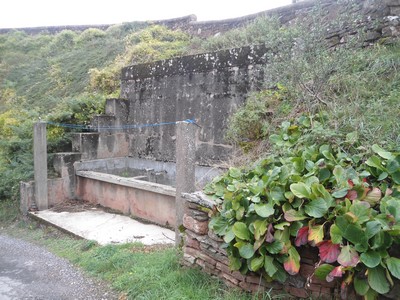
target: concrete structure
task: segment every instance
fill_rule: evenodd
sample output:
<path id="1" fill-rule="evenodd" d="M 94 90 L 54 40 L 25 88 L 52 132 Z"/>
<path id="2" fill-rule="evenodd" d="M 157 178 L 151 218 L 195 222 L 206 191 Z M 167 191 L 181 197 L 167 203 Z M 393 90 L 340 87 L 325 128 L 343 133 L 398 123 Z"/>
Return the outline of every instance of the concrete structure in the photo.
<path id="1" fill-rule="evenodd" d="M 151 224 L 143 224 L 129 217 L 117 214 L 109 213 L 96 209 L 78 212 L 56 212 L 48 210 L 32 213 L 29 215 L 41 222 L 49 224 L 78 237 L 95 241 L 102 245 L 109 244 L 126 243 L 139 242 L 145 245 L 164 244 L 174 244 L 174 233 L 172 230 Z"/>
<path id="2" fill-rule="evenodd" d="M 182 197 L 182 193 L 189 193 L 194 192 L 196 188 L 195 183 L 196 179 L 195 174 L 195 155 L 196 151 L 195 134 L 197 128 L 195 124 L 186 122 L 178 122 L 177 127 L 176 154 L 176 187 L 175 210 L 176 221 L 175 232 L 175 242 L 178 247 L 180 245 L 182 240 L 181 235 L 181 229 L 183 225 L 183 220 L 185 201 Z"/>
<path id="3" fill-rule="evenodd" d="M 47 140 L 46 135 L 47 131 L 45 122 L 39 122 L 34 124 L 34 178 L 36 183 L 34 187 L 35 193 L 35 201 L 38 209 L 43 210 L 48 208 L 48 198 L 47 175 Z"/>
<path id="4" fill-rule="evenodd" d="M 147 124 L 194 119 L 201 127 L 196 135 L 196 163 L 203 165 L 214 165 L 227 160 L 231 154 L 232 146 L 226 143 L 224 136 L 229 117 L 238 107 L 242 105 L 249 94 L 261 88 L 264 75 L 264 67 L 267 61 L 268 48 L 264 45 L 259 45 L 227 50 L 172 59 L 146 64 L 127 67 L 122 70 L 121 96 L 129 101 L 129 107 L 128 124 Z M 176 161 L 176 140 L 177 134 L 175 125 L 161 127 L 146 127 L 139 130 L 128 130 L 129 144 L 129 156 L 166 161 Z"/>

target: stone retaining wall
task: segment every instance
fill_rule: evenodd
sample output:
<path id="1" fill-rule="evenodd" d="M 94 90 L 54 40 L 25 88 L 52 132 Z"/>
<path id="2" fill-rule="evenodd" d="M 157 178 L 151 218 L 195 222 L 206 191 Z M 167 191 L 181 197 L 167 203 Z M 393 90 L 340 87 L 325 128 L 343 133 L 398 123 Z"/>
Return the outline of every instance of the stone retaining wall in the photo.
<path id="1" fill-rule="evenodd" d="M 338 295 L 337 284 L 335 281 L 330 283 L 319 280 L 313 276 L 314 268 L 314 264 L 318 258 L 317 253 L 307 248 L 300 249 L 301 261 L 301 265 L 299 274 L 295 276 L 290 276 L 284 284 L 277 282 L 267 282 L 260 274 L 250 273 L 245 276 L 237 271 L 231 271 L 229 268 L 229 262 L 226 251 L 221 246 L 224 241 L 208 229 L 209 218 L 208 213 L 214 206 L 214 202 L 209 200 L 204 194 L 197 192 L 193 194 L 183 194 L 186 201 L 186 209 L 183 222 L 184 227 L 186 228 L 183 249 L 184 254 L 182 264 L 189 267 L 198 267 L 207 273 L 217 277 L 230 287 L 236 287 L 249 292 L 262 292 L 272 290 L 272 294 L 283 295 L 290 295 L 300 298 L 305 298 L 314 297 L 320 299 L 332 299 L 333 295 Z"/>

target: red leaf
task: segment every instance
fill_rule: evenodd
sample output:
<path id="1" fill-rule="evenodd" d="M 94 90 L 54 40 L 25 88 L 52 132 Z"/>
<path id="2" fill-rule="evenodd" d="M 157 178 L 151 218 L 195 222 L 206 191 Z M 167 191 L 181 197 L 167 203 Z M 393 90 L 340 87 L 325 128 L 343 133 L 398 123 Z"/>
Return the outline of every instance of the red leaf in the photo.
<path id="1" fill-rule="evenodd" d="M 265 242 L 272 243 L 274 240 L 275 242 L 274 234 L 273 236 L 274 232 L 273 225 L 271 224 L 269 224 L 268 227 L 265 240 L 267 241 Z"/>
<path id="2" fill-rule="evenodd" d="M 348 183 L 351 188 L 354 187 L 354 184 L 352 180 L 350 179 L 349 178 Z"/>
<path id="3" fill-rule="evenodd" d="M 289 256 L 285 258 L 284 263 L 284 269 L 291 275 L 295 275 L 299 272 L 300 266 L 300 256 L 297 251 L 294 247 L 291 247 L 288 251 Z"/>
<path id="4" fill-rule="evenodd" d="M 332 244 L 331 240 L 327 240 L 329 241 L 324 241 L 320 243 L 317 245 L 319 249 L 319 255 L 322 261 L 329 263 L 332 263 L 336 261 L 340 253 L 340 245 L 338 244 Z"/>
<path id="5" fill-rule="evenodd" d="M 358 195 L 356 191 L 354 190 L 349 190 L 346 196 L 346 198 L 350 199 L 348 200 L 353 200 L 357 199 Z"/>
<path id="6" fill-rule="evenodd" d="M 308 231 L 309 227 L 307 226 L 306 226 L 299 229 L 295 240 L 295 245 L 298 247 L 302 245 L 303 245 L 307 244 L 308 240 Z"/>
<path id="7" fill-rule="evenodd" d="M 354 267 L 359 263 L 360 259 L 358 254 L 357 251 L 348 245 L 343 247 L 342 248 L 340 254 L 337 259 L 338 263 L 339 263 L 344 267 Z"/>
<path id="8" fill-rule="evenodd" d="M 343 276 L 344 272 L 343 267 L 341 266 L 337 266 L 326 276 L 326 280 L 327 282 L 331 282 L 333 281 L 335 277 L 340 278 Z"/>

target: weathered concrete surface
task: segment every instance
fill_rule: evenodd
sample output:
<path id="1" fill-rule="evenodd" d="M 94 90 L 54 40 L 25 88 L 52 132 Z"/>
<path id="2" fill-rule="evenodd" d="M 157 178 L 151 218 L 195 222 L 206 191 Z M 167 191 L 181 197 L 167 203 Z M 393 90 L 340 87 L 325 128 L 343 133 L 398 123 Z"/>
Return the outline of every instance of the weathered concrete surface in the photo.
<path id="1" fill-rule="evenodd" d="M 118 295 L 112 291 L 104 282 L 95 281 L 88 278 L 81 272 L 64 259 L 58 257 L 43 248 L 27 242 L 0 234 L 0 300 L 7 300 L 105 300 L 118 299 Z"/>
<path id="2" fill-rule="evenodd" d="M 227 127 L 228 119 L 237 108 L 243 104 L 248 94 L 259 89 L 264 77 L 264 66 L 267 60 L 268 49 L 265 45 L 227 50 L 172 59 L 146 64 L 127 67 L 122 70 L 121 93 L 122 97 L 129 100 L 129 114 L 128 123 L 133 124 L 147 124 L 195 119 L 197 123 L 201 126 L 196 137 L 197 148 L 195 160 L 202 165 L 211 165 L 227 159 L 232 149 L 224 139 L 224 131 Z M 130 149 L 130 156 L 165 161 L 176 161 L 175 153 L 176 147 L 176 126 L 171 124 L 166 126 L 148 127 L 129 131 Z"/>
<path id="3" fill-rule="evenodd" d="M 36 183 L 34 187 L 35 193 L 35 201 L 38 209 L 42 210 L 48 208 L 48 198 L 47 175 L 47 142 L 46 135 L 47 131 L 45 122 L 38 122 L 34 124 L 34 177 Z"/>
<path id="4" fill-rule="evenodd" d="M 104 132 L 102 133 L 93 132 L 89 133 L 81 133 L 73 134 L 72 143 L 72 150 L 75 152 L 80 152 L 82 155 L 81 160 L 88 160 L 105 158 L 116 157 L 123 157 L 128 155 L 129 151 L 129 141 L 127 135 L 124 133 L 117 132 L 111 133 Z"/>
<path id="5" fill-rule="evenodd" d="M 182 193 L 190 193 L 195 191 L 195 158 L 196 148 L 195 137 L 197 126 L 191 123 L 183 122 L 179 122 L 177 125 L 176 156 L 176 188 L 175 213 L 176 217 L 175 238 L 176 246 L 180 245 L 182 240 L 181 233 L 181 228 L 183 224 L 184 209 L 185 205 Z"/>
<path id="6" fill-rule="evenodd" d="M 163 226 L 174 227 L 176 223 L 175 218 L 175 195 L 170 195 L 163 193 L 155 189 L 151 191 L 136 187 L 108 182 L 105 180 L 99 180 L 99 178 L 86 178 L 79 175 L 78 182 L 77 198 L 88 202 L 117 210 L 127 215 L 131 215 L 136 218 L 140 218 Z M 130 180 L 126 178 L 119 177 L 122 181 L 133 182 L 136 184 L 141 183 L 137 180 Z M 148 183 L 149 186 L 154 186 L 157 184 Z M 140 184 L 145 185 L 144 181 Z M 107 177 L 111 178 L 112 174 Z"/>
<path id="7" fill-rule="evenodd" d="M 100 210 L 91 210 L 80 212 L 56 212 L 49 210 L 45 210 L 34 213 L 31 213 L 33 216 L 82 238 L 89 240 L 94 240 L 102 245 L 113 243 L 117 243 L 140 242 L 146 245 L 165 244 L 173 244 L 175 235 L 173 231 L 162 227 L 151 224 L 145 224 L 132 219 L 128 217 L 117 214 L 108 213 Z"/>

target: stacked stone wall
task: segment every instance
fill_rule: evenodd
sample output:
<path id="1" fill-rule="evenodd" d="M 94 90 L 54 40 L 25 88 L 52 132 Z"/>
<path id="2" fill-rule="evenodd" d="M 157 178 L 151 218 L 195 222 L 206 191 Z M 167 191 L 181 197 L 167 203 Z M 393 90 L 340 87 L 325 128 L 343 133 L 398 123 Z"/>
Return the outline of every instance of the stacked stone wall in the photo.
<path id="1" fill-rule="evenodd" d="M 229 261 L 226 250 L 223 247 L 223 240 L 216 235 L 208 228 L 209 219 L 209 212 L 214 208 L 214 202 L 208 199 L 205 195 L 200 192 L 190 194 L 184 194 L 186 205 L 183 223 L 185 230 L 185 236 L 183 248 L 183 254 L 182 264 L 189 267 L 197 267 L 209 274 L 215 276 L 224 282 L 227 286 L 241 289 L 253 293 L 270 291 L 274 294 L 279 295 L 289 295 L 300 298 L 332 299 L 333 296 L 339 294 L 338 283 L 335 281 L 329 283 L 316 278 L 313 274 L 318 257 L 317 253 L 308 248 L 300 249 L 301 261 L 301 265 L 299 274 L 295 276 L 289 276 L 287 280 L 284 284 L 275 281 L 269 282 L 260 274 L 251 272 L 248 274 L 244 275 L 237 271 L 231 271 L 229 267 Z"/>

